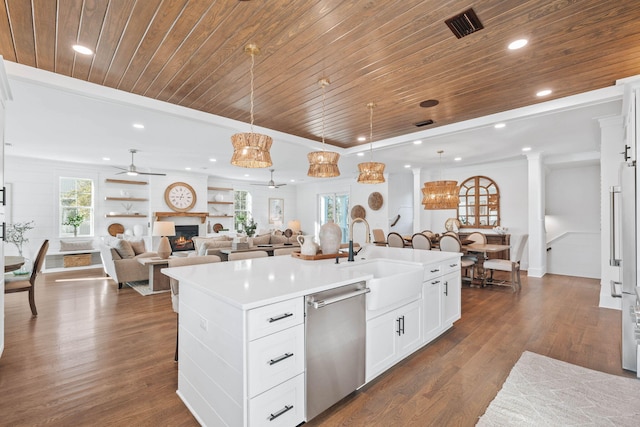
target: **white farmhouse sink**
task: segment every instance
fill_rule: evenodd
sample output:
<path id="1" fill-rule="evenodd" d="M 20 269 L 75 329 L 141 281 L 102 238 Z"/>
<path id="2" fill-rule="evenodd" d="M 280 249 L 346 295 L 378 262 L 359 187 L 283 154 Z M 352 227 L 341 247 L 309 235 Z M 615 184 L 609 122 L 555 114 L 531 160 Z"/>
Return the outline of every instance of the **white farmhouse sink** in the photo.
<path id="1" fill-rule="evenodd" d="M 372 260 L 358 261 L 341 266 L 341 268 L 348 268 L 360 272 L 373 275 L 373 279 L 371 279 L 367 282 L 368 286 L 371 290 L 367 295 L 367 310 L 377 310 L 421 293 L 422 282 L 424 271 L 423 267 L 418 264 L 386 259 L 374 259 Z"/>

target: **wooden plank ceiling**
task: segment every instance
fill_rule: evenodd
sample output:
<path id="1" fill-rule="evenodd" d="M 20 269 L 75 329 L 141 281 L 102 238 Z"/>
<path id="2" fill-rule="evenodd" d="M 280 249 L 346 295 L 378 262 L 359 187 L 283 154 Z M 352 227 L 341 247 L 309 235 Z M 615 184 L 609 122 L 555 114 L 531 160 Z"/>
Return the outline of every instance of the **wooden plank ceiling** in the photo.
<path id="1" fill-rule="evenodd" d="M 0 3 L 0 54 L 7 60 L 249 123 L 250 57 L 242 51 L 247 43 L 256 43 L 263 53 L 255 58 L 255 124 L 319 141 L 322 130 L 322 93 L 316 81 L 325 76 L 332 80 L 326 91 L 325 135 L 327 143 L 347 148 L 361 143 L 356 137 L 369 134 L 369 112 L 365 104 L 374 100 L 374 141 L 421 130 L 413 124 L 431 118 L 434 127 L 537 103 L 535 92 L 546 87 L 554 91 L 549 100 L 613 85 L 616 79 L 640 74 L 640 2 L 636 0 L 477 0 L 469 3 L 456 0 L 251 0 L 190 1 L 186 0 L 5 0 Z M 472 7 L 485 28 L 458 40 L 443 21 Z M 507 43 L 522 36 L 531 42 L 522 50 L 508 51 Z M 95 50 L 95 56 L 81 56 L 70 48 L 77 43 Z M 437 107 L 420 108 L 420 101 L 438 99 Z"/>

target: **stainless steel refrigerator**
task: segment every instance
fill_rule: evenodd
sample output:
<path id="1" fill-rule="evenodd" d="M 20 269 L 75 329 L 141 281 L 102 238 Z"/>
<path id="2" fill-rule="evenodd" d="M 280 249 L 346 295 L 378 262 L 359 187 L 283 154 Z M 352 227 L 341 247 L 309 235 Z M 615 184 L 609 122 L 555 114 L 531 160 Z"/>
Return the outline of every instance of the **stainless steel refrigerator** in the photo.
<path id="1" fill-rule="evenodd" d="M 637 192 L 638 187 L 634 144 L 630 141 L 630 145 L 625 145 L 624 160 L 619 167 L 619 186 L 611 187 L 610 193 L 611 203 L 611 250 L 610 265 L 620 267 L 620 280 L 611 282 L 612 296 L 622 298 L 622 365 L 624 369 L 637 372 L 638 348 L 638 309 L 639 303 L 636 290 L 638 273 L 637 250 L 637 227 L 638 223 Z M 628 134 L 627 143 L 631 139 Z"/>

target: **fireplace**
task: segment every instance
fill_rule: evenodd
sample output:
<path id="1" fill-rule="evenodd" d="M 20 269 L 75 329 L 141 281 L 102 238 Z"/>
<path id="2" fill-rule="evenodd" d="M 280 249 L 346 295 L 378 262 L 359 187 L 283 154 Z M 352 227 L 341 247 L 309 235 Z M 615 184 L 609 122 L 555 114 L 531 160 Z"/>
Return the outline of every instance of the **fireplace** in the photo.
<path id="1" fill-rule="evenodd" d="M 195 250 L 194 243 L 193 244 L 192 237 L 198 236 L 199 232 L 199 225 L 175 225 L 176 236 L 169 237 L 169 240 L 172 252 Z"/>

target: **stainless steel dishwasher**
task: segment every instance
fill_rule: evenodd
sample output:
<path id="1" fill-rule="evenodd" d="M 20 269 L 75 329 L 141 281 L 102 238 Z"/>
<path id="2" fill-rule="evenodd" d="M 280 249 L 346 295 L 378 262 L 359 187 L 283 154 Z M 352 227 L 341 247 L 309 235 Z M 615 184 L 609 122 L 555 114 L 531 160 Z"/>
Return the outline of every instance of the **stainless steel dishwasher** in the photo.
<path id="1" fill-rule="evenodd" d="M 306 296 L 305 318 L 306 347 L 306 417 L 310 420 L 365 383 L 365 370 L 366 294 L 370 291 L 366 286 L 366 281 L 353 284 Z"/>

